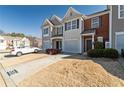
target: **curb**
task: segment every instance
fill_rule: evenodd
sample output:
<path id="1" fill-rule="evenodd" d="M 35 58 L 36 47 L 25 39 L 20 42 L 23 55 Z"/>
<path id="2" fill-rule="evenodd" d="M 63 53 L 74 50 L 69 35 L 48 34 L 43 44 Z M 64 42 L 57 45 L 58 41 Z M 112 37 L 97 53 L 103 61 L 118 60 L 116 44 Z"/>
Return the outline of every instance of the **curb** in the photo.
<path id="1" fill-rule="evenodd" d="M 6 87 L 16 87 L 16 85 L 12 80 L 7 74 L 5 70 L 2 65 L 1 63 L 0 65 L 0 72 L 2 76 L 5 83 Z"/>

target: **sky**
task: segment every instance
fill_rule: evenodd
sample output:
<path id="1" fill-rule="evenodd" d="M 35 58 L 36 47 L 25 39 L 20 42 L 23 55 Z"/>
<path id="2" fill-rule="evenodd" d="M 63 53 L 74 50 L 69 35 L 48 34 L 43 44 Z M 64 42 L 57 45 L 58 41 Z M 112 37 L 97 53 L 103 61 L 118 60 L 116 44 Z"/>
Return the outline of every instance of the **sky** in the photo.
<path id="1" fill-rule="evenodd" d="M 38 5 L 15 5 L 17 6 L 11 5 L 10 6 L 6 5 L 5 6 L 0 5 L 0 30 L 4 30 L 3 31 L 8 33 L 12 32 L 23 33 L 27 35 L 33 35 L 31 36 L 41 37 L 41 30 L 40 28 L 43 23 L 43 22 L 47 17 L 48 19 L 54 15 L 54 14 L 60 17 L 60 18 L 64 18 L 63 17 L 67 11 L 69 7 L 72 7 L 79 11 L 81 13 L 87 15 L 106 9 L 106 6 L 102 5 L 71 5 Z"/>

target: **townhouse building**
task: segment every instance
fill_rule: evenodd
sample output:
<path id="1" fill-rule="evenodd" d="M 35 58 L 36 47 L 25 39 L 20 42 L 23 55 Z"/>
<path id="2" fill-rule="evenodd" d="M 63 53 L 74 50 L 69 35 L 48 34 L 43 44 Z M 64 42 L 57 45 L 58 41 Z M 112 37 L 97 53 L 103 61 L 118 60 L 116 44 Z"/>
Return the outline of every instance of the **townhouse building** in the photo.
<path id="1" fill-rule="evenodd" d="M 43 50 L 45 50 L 49 48 L 53 48 L 62 49 L 62 46 L 63 32 L 62 19 L 55 15 L 53 15 L 51 19 L 46 19 L 43 24 L 42 29 L 43 33 L 42 34 L 42 44 Z"/>
<path id="2" fill-rule="evenodd" d="M 121 53 L 121 49 L 124 49 L 124 5 L 114 5 L 110 6 L 110 34 L 109 39 L 110 37 L 110 47 L 113 48 L 117 49 L 119 52 L 120 53 Z"/>
<path id="3" fill-rule="evenodd" d="M 115 5 L 113 6 L 107 6 L 107 9 L 102 11 L 97 12 L 89 15 L 85 15 L 83 14 L 71 7 L 69 8 L 63 18 L 63 19 L 60 18 L 54 15 L 51 19 L 46 19 L 43 24 L 42 27 L 42 38 L 43 50 L 50 48 L 53 48 L 60 49 L 64 52 L 77 53 L 82 53 L 86 52 L 90 49 L 94 49 L 94 44 L 96 41 L 103 42 L 105 48 L 114 48 L 118 50 L 120 54 L 122 48 L 124 48 L 124 41 L 123 43 L 124 37 L 124 5 L 120 5 L 120 6 Z"/>

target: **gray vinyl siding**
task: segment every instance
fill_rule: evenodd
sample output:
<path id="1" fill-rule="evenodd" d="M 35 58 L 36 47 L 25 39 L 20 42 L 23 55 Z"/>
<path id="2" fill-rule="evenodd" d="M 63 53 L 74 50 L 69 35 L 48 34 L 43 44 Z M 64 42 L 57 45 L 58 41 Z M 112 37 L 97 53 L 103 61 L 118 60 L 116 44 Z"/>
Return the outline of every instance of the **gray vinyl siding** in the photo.
<path id="1" fill-rule="evenodd" d="M 43 26 L 42 31 L 42 44 L 43 46 L 42 47 L 44 51 L 46 49 L 45 44 L 45 42 L 49 41 L 49 48 L 51 48 L 51 27 L 49 25 L 48 29 L 49 28 L 48 36 L 44 36 L 43 32 L 44 28 Z"/>
<path id="2" fill-rule="evenodd" d="M 123 19 L 119 19 L 118 14 L 118 6 L 117 5 L 113 5 L 112 8 L 112 48 L 115 48 L 115 37 L 116 39 L 115 34 L 117 32 L 124 32 L 124 17 Z"/>

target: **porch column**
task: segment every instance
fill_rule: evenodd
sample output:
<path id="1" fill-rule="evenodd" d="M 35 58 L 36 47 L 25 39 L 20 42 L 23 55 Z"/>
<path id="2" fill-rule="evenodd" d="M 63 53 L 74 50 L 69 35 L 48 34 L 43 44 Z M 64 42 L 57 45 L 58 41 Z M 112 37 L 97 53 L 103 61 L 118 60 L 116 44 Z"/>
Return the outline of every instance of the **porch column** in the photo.
<path id="1" fill-rule="evenodd" d="M 94 33 L 92 36 L 92 49 L 94 49 Z"/>

